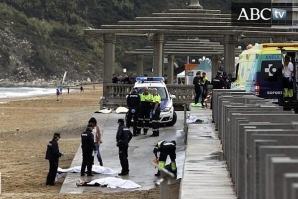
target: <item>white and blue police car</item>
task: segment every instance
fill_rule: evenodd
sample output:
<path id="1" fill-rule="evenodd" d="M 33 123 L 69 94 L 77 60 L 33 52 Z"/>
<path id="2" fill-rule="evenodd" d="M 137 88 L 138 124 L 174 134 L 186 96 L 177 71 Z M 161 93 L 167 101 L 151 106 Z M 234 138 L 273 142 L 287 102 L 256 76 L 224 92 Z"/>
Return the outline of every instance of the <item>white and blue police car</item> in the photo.
<path id="1" fill-rule="evenodd" d="M 174 110 L 173 103 L 173 99 L 177 98 L 176 97 L 175 95 L 171 95 L 168 91 L 163 77 L 137 77 L 134 86 L 134 88 L 138 88 L 138 90 L 139 94 L 144 92 L 143 91 L 144 87 L 148 87 L 150 93 L 152 93 L 152 89 L 155 88 L 157 89 L 157 93 L 161 96 L 161 102 L 160 107 L 161 111 L 160 116 L 160 125 L 165 124 L 168 126 L 174 126 L 177 120 L 177 115 L 175 111 Z"/>

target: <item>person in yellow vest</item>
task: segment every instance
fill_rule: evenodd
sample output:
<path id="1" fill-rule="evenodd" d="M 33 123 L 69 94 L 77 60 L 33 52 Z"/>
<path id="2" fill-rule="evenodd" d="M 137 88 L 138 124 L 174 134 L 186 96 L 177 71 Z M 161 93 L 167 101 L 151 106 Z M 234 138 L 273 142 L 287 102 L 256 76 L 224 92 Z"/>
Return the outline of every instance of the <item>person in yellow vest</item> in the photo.
<path id="1" fill-rule="evenodd" d="M 158 159 L 158 166 L 162 168 L 165 168 L 166 160 L 168 155 L 170 156 L 171 162 L 171 170 L 176 176 L 177 174 L 177 169 L 175 159 L 176 161 L 176 141 L 174 140 L 170 141 L 166 141 L 162 140 L 157 143 L 153 151 L 153 152 L 155 155 L 156 159 Z M 158 171 L 158 173 L 154 175 L 156 176 L 160 176 L 160 171 Z M 158 152 L 160 153 L 158 158 L 157 154 Z"/>
<path id="2" fill-rule="evenodd" d="M 152 131 L 153 131 L 152 135 L 149 136 L 151 137 L 155 137 L 159 136 L 159 126 L 160 112 L 160 108 L 161 98 L 159 94 L 158 95 L 157 90 L 155 87 L 152 91 L 153 96 L 153 100 L 152 117 Z"/>
<path id="3" fill-rule="evenodd" d="M 148 88 L 149 87 L 145 87 L 144 90 L 144 92 L 140 94 L 140 100 L 141 98 L 140 107 L 138 118 L 137 133 L 138 134 L 142 133 L 141 132 L 142 127 L 145 135 L 147 134 L 149 127 L 150 118 L 151 106 L 152 101 L 153 97 L 152 94 L 149 93 Z"/>

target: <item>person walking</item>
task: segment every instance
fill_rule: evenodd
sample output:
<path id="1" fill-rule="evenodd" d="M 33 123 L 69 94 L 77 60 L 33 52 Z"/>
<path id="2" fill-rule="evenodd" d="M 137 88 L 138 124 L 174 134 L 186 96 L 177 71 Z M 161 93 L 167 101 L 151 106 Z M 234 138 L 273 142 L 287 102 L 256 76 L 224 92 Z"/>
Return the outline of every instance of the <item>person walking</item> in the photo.
<path id="1" fill-rule="evenodd" d="M 92 173 L 92 167 L 94 159 L 94 157 L 92 156 L 94 149 L 95 151 L 94 142 L 94 138 L 92 132 L 93 127 L 91 125 L 87 125 L 87 127 L 85 131 L 81 134 L 81 140 L 82 156 L 83 156 L 81 168 L 81 176 L 84 176 L 85 174 L 86 166 L 87 168 L 87 176 L 93 176 Z"/>
<path id="2" fill-rule="evenodd" d="M 196 77 L 194 77 L 193 82 L 193 83 L 195 87 L 195 105 L 198 105 L 200 96 L 201 96 L 202 90 L 201 92 L 201 88 L 203 81 L 203 80 L 201 76 L 201 71 L 199 71 L 196 73 Z"/>
<path id="3" fill-rule="evenodd" d="M 57 101 L 59 101 L 59 97 L 60 93 L 59 89 L 57 87 L 56 92 Z"/>
<path id="4" fill-rule="evenodd" d="M 100 165 L 101 166 L 103 166 L 103 163 L 100 151 L 100 146 L 103 142 L 102 141 L 102 134 L 98 125 L 97 124 L 97 120 L 93 117 L 89 120 L 88 124 L 91 125 L 93 129 L 92 132 L 94 139 L 94 145 L 96 153 L 97 158 Z"/>
<path id="5" fill-rule="evenodd" d="M 178 173 L 177 172 L 176 161 L 176 141 L 172 140 L 173 141 L 167 141 L 161 140 L 163 141 L 159 141 L 154 148 L 153 152 L 155 155 L 156 159 L 158 159 L 158 166 L 161 168 L 165 168 L 166 160 L 167 160 L 167 156 L 170 156 L 171 162 L 171 169 L 174 174 Z M 156 175 L 155 173 L 155 176 L 160 176 L 160 171 L 158 171 Z M 157 154 L 158 152 L 160 153 L 159 156 L 159 158 Z"/>
<path id="6" fill-rule="evenodd" d="M 80 91 L 80 92 L 84 92 L 84 89 L 82 85 L 81 84 Z"/>
<path id="7" fill-rule="evenodd" d="M 150 117 L 151 108 L 152 98 L 152 94 L 149 93 L 148 87 L 144 87 L 144 92 L 141 94 L 140 95 L 141 102 L 140 103 L 140 108 L 138 116 L 138 123 L 137 130 L 137 134 L 140 134 L 141 132 L 142 127 L 143 127 L 144 135 L 146 135 L 148 131 L 149 127 Z"/>
<path id="8" fill-rule="evenodd" d="M 152 118 L 152 131 L 153 131 L 152 135 L 149 136 L 151 137 L 155 137 L 159 136 L 159 126 L 160 112 L 160 108 L 161 98 L 159 94 L 158 95 L 157 90 L 155 87 L 152 92 L 153 94 L 153 101 Z"/>
<path id="9" fill-rule="evenodd" d="M 137 128 L 138 114 L 139 110 L 140 102 L 141 101 L 140 96 L 138 93 L 138 89 L 136 88 L 134 88 L 132 92 L 128 95 L 127 100 L 127 104 L 128 108 L 126 124 L 126 125 L 129 129 L 131 125 L 131 121 L 133 117 L 134 122 L 133 123 L 133 135 L 135 136 L 139 135 L 137 133 Z"/>
<path id="10" fill-rule="evenodd" d="M 116 145 L 119 149 L 119 158 L 122 169 L 120 174 L 119 172 L 118 175 L 122 176 L 127 175 L 129 174 L 129 170 L 128 153 L 128 149 L 129 143 L 132 138 L 132 134 L 130 130 L 124 124 L 124 120 L 122 119 L 118 119 L 118 122 L 117 122 L 119 126 L 118 129 L 116 136 Z"/>
<path id="11" fill-rule="evenodd" d="M 64 153 L 59 151 L 58 140 L 61 138 L 60 133 L 54 133 L 53 138 L 48 144 L 47 147 L 45 159 L 47 159 L 49 162 L 49 170 L 46 181 L 46 185 L 53 186 L 54 186 L 54 184 L 57 172 L 59 162 L 59 158 L 64 155 Z"/>

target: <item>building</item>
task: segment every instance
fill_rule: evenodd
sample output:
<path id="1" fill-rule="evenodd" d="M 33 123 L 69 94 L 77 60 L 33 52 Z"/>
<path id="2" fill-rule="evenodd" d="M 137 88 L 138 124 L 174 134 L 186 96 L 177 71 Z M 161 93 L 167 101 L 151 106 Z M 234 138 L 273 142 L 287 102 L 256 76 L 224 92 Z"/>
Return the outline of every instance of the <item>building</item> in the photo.
<path id="1" fill-rule="evenodd" d="M 276 5 L 280 8 L 290 11 L 291 12 L 287 12 L 287 20 L 286 22 L 283 20 L 275 22 L 275 23 L 279 23 L 278 24 L 279 29 L 281 27 L 293 29 L 296 31 L 298 31 L 298 1 L 296 0 L 271 0 L 275 7 Z M 274 25 L 273 27 L 277 26 L 278 25 Z M 279 4 L 280 6 L 280 7 L 278 6 Z"/>

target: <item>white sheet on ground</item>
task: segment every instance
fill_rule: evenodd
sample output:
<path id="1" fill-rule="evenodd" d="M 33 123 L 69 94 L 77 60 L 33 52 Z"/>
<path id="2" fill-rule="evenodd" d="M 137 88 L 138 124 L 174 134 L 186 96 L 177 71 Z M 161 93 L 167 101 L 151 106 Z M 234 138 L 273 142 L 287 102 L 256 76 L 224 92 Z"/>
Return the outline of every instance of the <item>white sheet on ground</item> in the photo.
<path id="1" fill-rule="evenodd" d="M 206 118 L 208 117 L 199 116 L 199 117 L 195 115 L 191 115 L 186 121 L 186 123 L 199 123 L 197 124 L 201 123 L 205 123 L 208 122 L 206 123 L 210 122 L 210 119 Z"/>
<path id="2" fill-rule="evenodd" d="M 98 111 L 95 111 L 95 113 L 102 113 L 107 114 L 112 112 L 112 109 L 104 107 L 102 107 L 104 108 Z"/>
<path id="3" fill-rule="evenodd" d="M 101 185 L 107 185 L 107 187 L 112 188 L 123 188 L 127 189 L 140 188 L 141 186 L 137 184 L 130 180 L 125 180 L 120 178 L 112 177 L 106 177 L 108 178 L 104 178 L 93 180 L 87 184 L 93 185 L 93 184 L 97 183 Z"/>
<path id="4" fill-rule="evenodd" d="M 113 175 L 118 174 L 115 171 L 110 168 L 97 165 L 93 165 L 92 167 L 92 171 L 96 173 L 103 174 Z M 63 173 L 80 173 L 81 170 L 81 166 L 77 166 L 73 167 L 70 167 L 72 168 L 66 169 L 58 168 L 58 172 Z"/>
<path id="5" fill-rule="evenodd" d="M 128 111 L 129 110 L 125 107 L 119 107 L 114 111 L 118 114 L 123 113 L 127 113 Z"/>
<path id="6" fill-rule="evenodd" d="M 66 173 L 57 173 L 56 176 L 55 181 L 58 181 L 58 179 L 63 178 L 67 177 L 66 176 Z"/>

